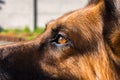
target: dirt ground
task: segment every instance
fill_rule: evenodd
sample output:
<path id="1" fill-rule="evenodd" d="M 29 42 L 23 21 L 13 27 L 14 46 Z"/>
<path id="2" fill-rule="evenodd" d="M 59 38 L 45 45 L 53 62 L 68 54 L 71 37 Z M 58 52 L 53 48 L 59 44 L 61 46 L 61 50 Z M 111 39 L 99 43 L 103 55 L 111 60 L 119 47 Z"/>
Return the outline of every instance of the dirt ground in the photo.
<path id="1" fill-rule="evenodd" d="M 18 37 L 13 35 L 5 34 L 0 34 L 0 41 L 7 41 L 14 42 L 25 41 L 25 39 L 23 38 Z"/>

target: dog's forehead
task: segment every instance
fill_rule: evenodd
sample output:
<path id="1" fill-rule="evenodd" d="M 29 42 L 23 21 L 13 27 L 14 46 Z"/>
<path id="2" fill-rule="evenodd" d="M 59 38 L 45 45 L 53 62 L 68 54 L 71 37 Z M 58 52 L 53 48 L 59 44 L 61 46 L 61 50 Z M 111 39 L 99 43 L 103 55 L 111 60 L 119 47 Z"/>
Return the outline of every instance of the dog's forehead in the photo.
<path id="1" fill-rule="evenodd" d="M 59 19 L 61 23 L 69 22 L 73 22 L 73 20 L 75 20 L 78 14 L 79 15 L 79 13 L 78 13 L 79 11 L 76 11 L 72 13 L 62 17 L 63 18 Z"/>
<path id="2" fill-rule="evenodd" d="M 67 25 L 69 22 L 71 24 L 75 22 L 78 16 L 80 16 L 80 15 L 79 11 L 73 11 L 75 12 L 71 12 L 64 15 L 55 20 L 51 21 L 47 24 L 47 28 L 53 28 L 57 27 L 57 25 Z M 64 27 L 65 27 L 66 26 L 64 26 Z"/>
<path id="3" fill-rule="evenodd" d="M 50 22 L 47 27 L 47 28 L 51 29 L 49 28 L 55 28 L 59 26 L 57 25 L 65 25 L 60 27 L 65 27 L 66 28 L 70 27 L 70 25 L 74 26 L 75 28 L 75 26 L 80 28 L 84 27 L 82 28 L 86 27 L 90 27 L 94 25 L 97 25 L 95 26 L 99 25 L 100 22 L 101 24 L 100 19 L 100 13 L 99 15 L 100 12 L 96 9 L 98 8 L 94 7 L 92 9 L 91 5 L 90 7 L 85 8 L 73 11 L 64 15 L 63 16 L 58 18 L 58 19 L 55 20 Z"/>

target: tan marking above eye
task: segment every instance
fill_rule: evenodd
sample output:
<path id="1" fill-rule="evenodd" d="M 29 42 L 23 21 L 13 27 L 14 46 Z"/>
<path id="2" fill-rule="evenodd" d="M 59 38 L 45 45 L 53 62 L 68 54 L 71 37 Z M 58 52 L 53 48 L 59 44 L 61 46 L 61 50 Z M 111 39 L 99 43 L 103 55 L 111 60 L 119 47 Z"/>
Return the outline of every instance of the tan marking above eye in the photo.
<path id="1" fill-rule="evenodd" d="M 64 37 L 60 36 L 58 40 L 58 43 L 61 44 L 66 44 L 67 42 L 67 41 Z"/>

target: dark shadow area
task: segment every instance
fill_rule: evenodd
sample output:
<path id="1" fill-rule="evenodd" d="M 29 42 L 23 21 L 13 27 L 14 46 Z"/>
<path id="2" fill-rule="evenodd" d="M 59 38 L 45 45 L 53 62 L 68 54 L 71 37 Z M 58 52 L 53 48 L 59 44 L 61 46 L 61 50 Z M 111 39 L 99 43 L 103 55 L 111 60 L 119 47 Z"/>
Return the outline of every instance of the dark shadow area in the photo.
<path id="1" fill-rule="evenodd" d="M 6 2 L 4 0 L 0 0 L 0 4 L 4 4 Z"/>
<path id="2" fill-rule="evenodd" d="M 5 1 L 4 0 L 0 0 L 0 9 L 2 9 L 2 6 L 1 5 L 5 4 Z"/>

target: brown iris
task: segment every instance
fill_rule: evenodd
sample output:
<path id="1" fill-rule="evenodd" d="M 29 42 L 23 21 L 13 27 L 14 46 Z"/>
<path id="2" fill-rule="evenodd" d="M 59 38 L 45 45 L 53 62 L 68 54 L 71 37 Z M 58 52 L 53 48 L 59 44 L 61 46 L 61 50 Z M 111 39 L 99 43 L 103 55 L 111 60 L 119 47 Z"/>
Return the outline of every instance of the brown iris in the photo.
<path id="1" fill-rule="evenodd" d="M 59 36 L 58 40 L 58 44 L 66 44 L 67 42 L 67 41 L 64 37 L 60 36 Z"/>

